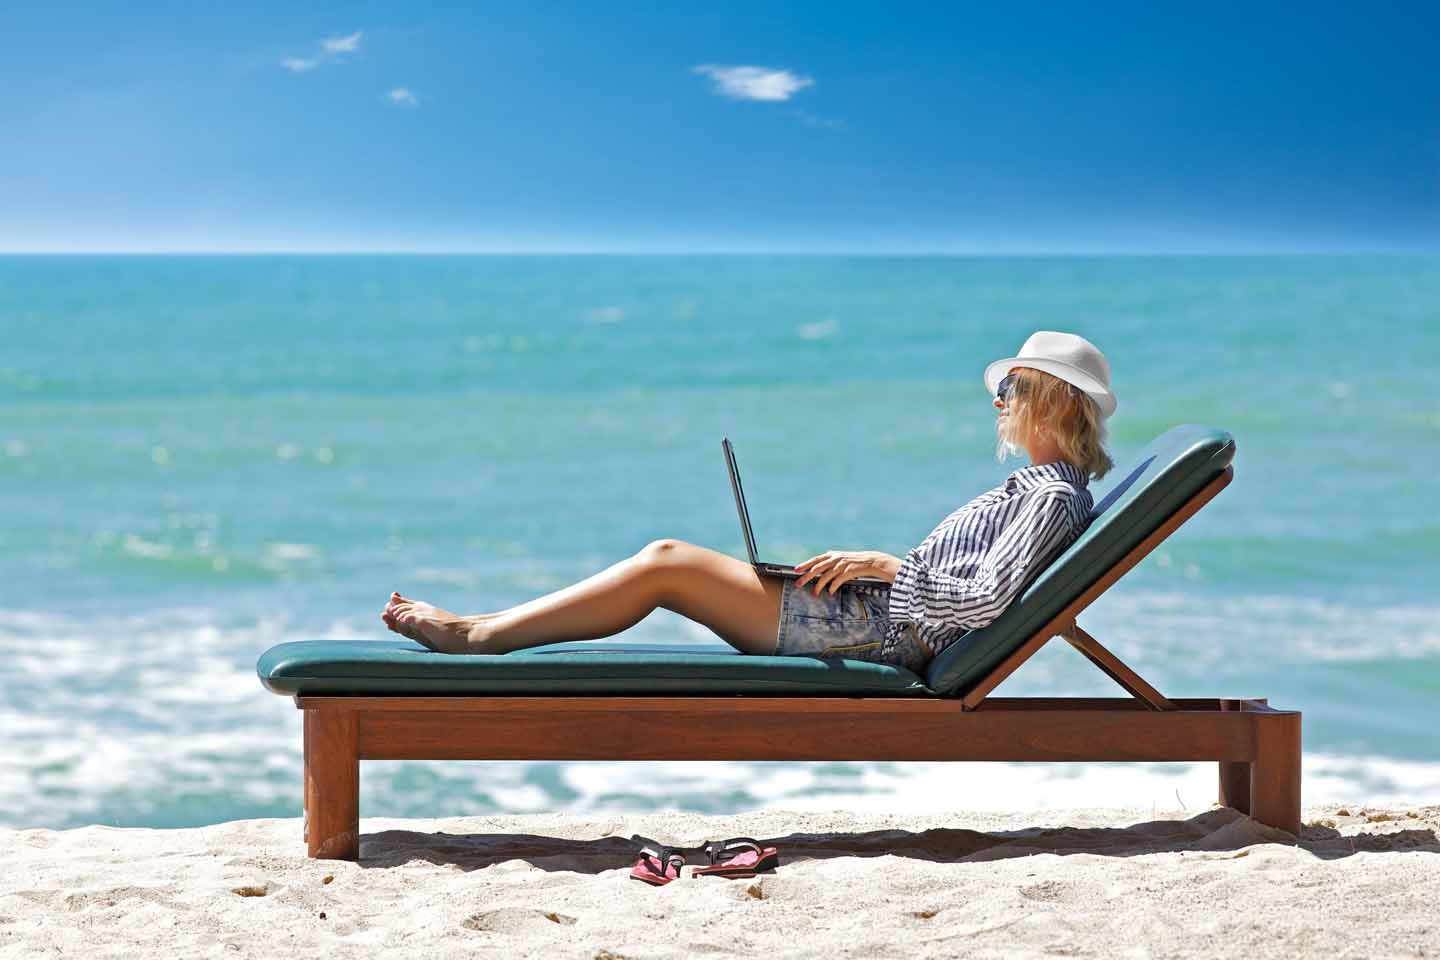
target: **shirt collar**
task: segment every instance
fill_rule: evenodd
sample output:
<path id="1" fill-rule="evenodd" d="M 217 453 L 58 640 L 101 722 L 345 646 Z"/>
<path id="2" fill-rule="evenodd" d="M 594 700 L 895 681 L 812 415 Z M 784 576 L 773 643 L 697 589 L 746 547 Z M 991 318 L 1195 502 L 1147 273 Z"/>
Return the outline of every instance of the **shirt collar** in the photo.
<path id="1" fill-rule="evenodd" d="M 1082 488 L 1088 486 L 1088 477 L 1082 470 L 1065 461 L 1055 461 L 1050 463 L 1029 466 L 1018 470 L 1011 474 L 1007 481 L 1007 486 L 1020 489 L 1032 489 L 1045 483 L 1061 480 Z"/>

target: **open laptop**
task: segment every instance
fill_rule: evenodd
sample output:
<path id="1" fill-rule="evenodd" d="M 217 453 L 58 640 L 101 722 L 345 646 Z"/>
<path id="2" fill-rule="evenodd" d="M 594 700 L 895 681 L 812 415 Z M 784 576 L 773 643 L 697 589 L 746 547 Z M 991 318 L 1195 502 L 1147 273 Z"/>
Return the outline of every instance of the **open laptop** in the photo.
<path id="1" fill-rule="evenodd" d="M 722 445 L 740 520 L 742 531 L 750 561 L 758 573 L 788 579 L 798 579 L 802 574 L 791 565 L 786 565 L 762 562 L 757 559 L 755 541 L 740 479 L 738 467 L 732 445 L 728 438 L 722 438 Z M 889 581 L 875 577 L 857 577 L 844 581 L 848 583 L 889 586 Z"/>

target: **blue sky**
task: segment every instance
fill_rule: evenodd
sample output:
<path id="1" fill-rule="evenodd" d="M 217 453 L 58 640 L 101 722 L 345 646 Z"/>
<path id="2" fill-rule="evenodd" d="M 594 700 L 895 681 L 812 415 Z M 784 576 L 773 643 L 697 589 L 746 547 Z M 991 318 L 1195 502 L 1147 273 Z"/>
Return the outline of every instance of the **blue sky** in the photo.
<path id="1" fill-rule="evenodd" d="M 0 251 L 136 251 L 1063 252 L 1440 251 L 1440 4 L 842 4 L 640 5 L 592 2 L 446 6 L 409 3 L 30 5 L 13 3 L 0 21 Z"/>

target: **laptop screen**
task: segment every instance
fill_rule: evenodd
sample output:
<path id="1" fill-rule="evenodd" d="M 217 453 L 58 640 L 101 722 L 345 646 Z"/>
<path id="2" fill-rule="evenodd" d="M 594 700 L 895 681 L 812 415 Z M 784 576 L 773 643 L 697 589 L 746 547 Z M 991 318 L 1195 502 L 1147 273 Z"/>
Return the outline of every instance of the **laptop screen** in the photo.
<path id="1" fill-rule="evenodd" d="M 741 485 L 738 468 L 732 445 L 728 438 L 723 438 L 722 447 L 725 453 L 727 466 L 730 478 L 748 554 L 751 564 L 758 564 L 758 560 L 750 520 Z"/>

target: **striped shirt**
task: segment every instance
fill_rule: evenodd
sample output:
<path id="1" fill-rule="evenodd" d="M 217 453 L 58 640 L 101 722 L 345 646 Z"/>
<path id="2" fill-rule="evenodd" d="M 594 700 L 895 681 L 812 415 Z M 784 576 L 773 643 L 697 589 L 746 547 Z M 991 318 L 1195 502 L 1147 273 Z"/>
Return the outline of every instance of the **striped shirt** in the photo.
<path id="1" fill-rule="evenodd" d="M 907 553 L 890 589 L 887 643 L 897 643 L 902 632 L 913 625 L 922 643 L 934 654 L 971 629 L 990 624 L 1052 560 L 1079 537 L 1089 523 L 1093 504 L 1085 472 L 1065 461 L 1056 462 L 1017 469 L 1002 485 L 982 494 L 949 515 L 918 546 Z"/>

